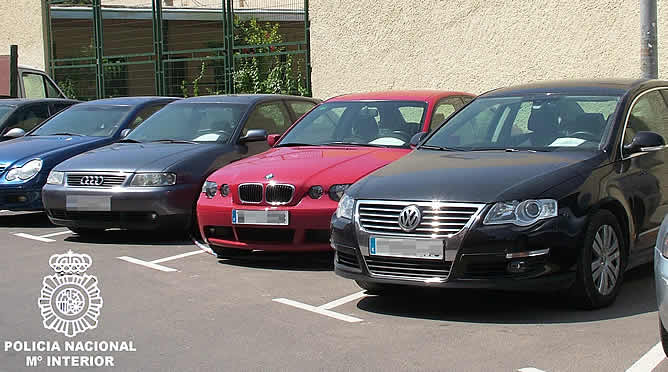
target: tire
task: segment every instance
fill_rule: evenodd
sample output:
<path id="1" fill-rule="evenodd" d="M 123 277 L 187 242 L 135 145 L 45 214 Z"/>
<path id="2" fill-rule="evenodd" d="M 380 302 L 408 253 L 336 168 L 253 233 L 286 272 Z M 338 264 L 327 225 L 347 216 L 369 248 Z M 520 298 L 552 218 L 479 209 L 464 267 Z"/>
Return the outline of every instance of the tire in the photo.
<path id="1" fill-rule="evenodd" d="M 660 335 L 662 345 L 664 352 L 665 355 L 668 356 L 668 332 L 663 325 L 660 319 L 659 321 Z"/>
<path id="2" fill-rule="evenodd" d="M 389 295 L 396 294 L 400 291 L 401 287 L 396 285 L 379 283 L 372 282 L 360 280 L 355 280 L 358 286 L 363 289 L 369 294 L 378 295 Z"/>
<path id="3" fill-rule="evenodd" d="M 70 227 L 69 229 L 76 234 L 82 237 L 91 237 L 96 236 L 104 232 L 106 230 L 102 229 L 81 228 L 74 228 Z"/>
<path id="4" fill-rule="evenodd" d="M 216 255 L 219 259 L 223 259 L 236 258 L 248 256 L 251 254 L 251 251 L 239 249 L 216 246 L 211 245 L 211 248 Z"/>
<path id="5" fill-rule="evenodd" d="M 613 303 L 620 290 L 623 279 L 627 258 L 627 247 L 617 218 L 610 212 L 606 210 L 599 210 L 590 216 L 588 225 L 584 235 L 583 244 L 579 247 L 576 280 L 571 289 L 571 294 L 576 306 L 585 309 L 594 309 L 606 307 Z"/>

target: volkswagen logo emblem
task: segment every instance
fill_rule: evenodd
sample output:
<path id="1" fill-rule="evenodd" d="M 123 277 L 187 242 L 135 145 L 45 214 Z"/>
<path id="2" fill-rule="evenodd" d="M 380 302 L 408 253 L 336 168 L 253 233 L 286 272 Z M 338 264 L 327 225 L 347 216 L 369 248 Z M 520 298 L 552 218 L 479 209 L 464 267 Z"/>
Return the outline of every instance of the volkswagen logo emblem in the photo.
<path id="1" fill-rule="evenodd" d="M 81 178 L 80 183 L 81 185 L 92 186 L 99 186 L 103 184 L 104 182 L 104 177 L 102 176 L 85 176 Z"/>
<path id="2" fill-rule="evenodd" d="M 422 218 L 420 209 L 415 205 L 411 205 L 404 208 L 400 213 L 398 219 L 399 226 L 406 232 L 412 232 L 417 228 L 420 223 Z"/>

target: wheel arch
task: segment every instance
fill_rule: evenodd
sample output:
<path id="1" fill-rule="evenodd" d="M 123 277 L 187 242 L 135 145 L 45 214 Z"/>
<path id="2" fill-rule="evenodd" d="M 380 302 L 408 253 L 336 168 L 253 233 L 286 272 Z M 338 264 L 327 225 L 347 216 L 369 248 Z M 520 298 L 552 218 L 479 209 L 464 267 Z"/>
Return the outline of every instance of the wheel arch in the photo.
<path id="1" fill-rule="evenodd" d="M 626 250 L 627 257 L 632 249 L 632 241 L 631 237 L 633 236 L 632 231 L 635 222 L 629 210 L 618 200 L 612 198 L 603 200 L 600 202 L 590 210 L 590 215 L 599 210 L 607 210 L 615 216 L 621 227 Z"/>

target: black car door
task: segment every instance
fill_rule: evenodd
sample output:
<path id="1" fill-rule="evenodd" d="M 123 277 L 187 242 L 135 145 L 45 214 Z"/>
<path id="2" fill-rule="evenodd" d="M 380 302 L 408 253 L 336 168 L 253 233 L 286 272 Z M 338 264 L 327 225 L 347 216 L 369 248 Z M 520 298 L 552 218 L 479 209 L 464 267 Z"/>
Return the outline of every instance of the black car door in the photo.
<path id="1" fill-rule="evenodd" d="M 634 100 L 625 118 L 626 122 L 622 142 L 619 149 L 621 160 L 615 165 L 616 183 L 632 211 L 635 229 L 631 229 L 632 236 L 631 241 L 636 243 L 632 248 L 637 254 L 644 250 L 647 255 L 651 253 L 661 223 L 668 210 L 666 195 L 668 186 L 668 177 L 666 165 L 666 148 L 656 151 L 625 154 L 622 147 L 632 142 L 636 133 L 640 131 L 651 131 L 662 135 L 665 141 L 668 137 L 666 126 L 668 118 L 668 106 L 660 89 L 652 89 L 640 93 Z"/>

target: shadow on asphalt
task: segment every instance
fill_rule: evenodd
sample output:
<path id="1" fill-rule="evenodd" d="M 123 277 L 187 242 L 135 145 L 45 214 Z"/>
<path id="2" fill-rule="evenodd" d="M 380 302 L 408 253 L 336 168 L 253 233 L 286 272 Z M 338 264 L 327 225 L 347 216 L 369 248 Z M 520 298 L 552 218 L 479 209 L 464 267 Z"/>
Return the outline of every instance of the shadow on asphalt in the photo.
<path id="1" fill-rule="evenodd" d="M 45 212 L 28 212 L 26 213 L 13 213 L 0 215 L 0 227 L 13 227 L 36 228 L 47 228 L 55 226 L 49 220 Z"/>
<path id="2" fill-rule="evenodd" d="M 194 244 L 188 238 L 185 234 L 170 234 L 148 231 L 108 230 L 92 236 L 82 236 L 74 234 L 64 239 L 69 242 L 80 243 L 106 245 L 116 245 L 120 244 L 127 245 L 141 245 L 174 246 L 191 245 L 195 248 Z"/>
<path id="3" fill-rule="evenodd" d="M 248 255 L 231 259 L 220 259 L 219 263 L 224 264 L 257 269 L 276 270 L 316 271 L 333 271 L 334 252 L 302 253 L 266 252 L 254 252 Z"/>
<path id="4" fill-rule="evenodd" d="M 457 322 L 509 324 L 549 324 L 586 322 L 627 317 L 657 311 L 653 270 L 652 265 L 645 265 L 626 272 L 623 286 L 617 299 L 609 308 L 589 311 L 576 309 L 566 296 L 552 293 L 527 293 L 461 289 L 409 290 L 395 296 L 368 296 L 359 301 L 357 307 L 364 311 L 386 315 Z"/>

